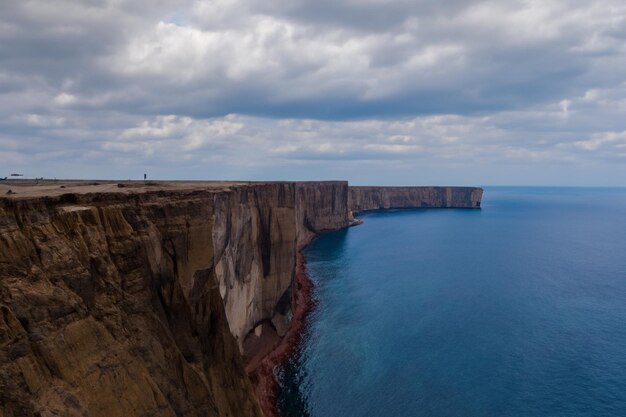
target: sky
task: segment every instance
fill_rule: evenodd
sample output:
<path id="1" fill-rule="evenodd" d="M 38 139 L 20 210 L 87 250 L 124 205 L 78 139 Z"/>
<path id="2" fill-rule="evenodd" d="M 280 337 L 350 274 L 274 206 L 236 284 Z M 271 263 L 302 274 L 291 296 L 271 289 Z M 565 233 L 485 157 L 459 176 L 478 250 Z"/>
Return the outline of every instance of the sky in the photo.
<path id="1" fill-rule="evenodd" d="M 0 177 L 18 172 L 30 177 L 140 179 L 145 172 L 152 179 L 311 180 L 345 179 L 354 184 L 391 185 L 543 185 L 626 186 L 626 3 L 622 0 L 494 0 L 288 0 L 0 0 Z"/>

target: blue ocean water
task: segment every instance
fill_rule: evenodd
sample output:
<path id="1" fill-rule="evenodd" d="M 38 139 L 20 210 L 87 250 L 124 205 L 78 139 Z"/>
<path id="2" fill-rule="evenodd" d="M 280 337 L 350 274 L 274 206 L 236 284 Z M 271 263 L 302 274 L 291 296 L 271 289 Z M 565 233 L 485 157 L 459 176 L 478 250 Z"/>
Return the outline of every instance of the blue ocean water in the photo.
<path id="1" fill-rule="evenodd" d="M 486 188 L 482 210 L 427 209 L 374 212 L 363 215 L 364 225 L 322 235 L 306 250 L 307 266 L 315 285 L 317 305 L 308 322 L 305 336 L 298 352 L 281 372 L 284 387 L 278 401 L 286 417 L 551 416 L 626 416 L 626 189 L 540 188 Z"/>

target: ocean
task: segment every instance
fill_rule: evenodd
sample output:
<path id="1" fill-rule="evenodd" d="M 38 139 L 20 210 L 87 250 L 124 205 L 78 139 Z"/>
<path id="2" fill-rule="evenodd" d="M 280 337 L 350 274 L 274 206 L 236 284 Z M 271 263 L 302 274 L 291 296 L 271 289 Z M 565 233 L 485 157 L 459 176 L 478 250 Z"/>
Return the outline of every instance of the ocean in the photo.
<path id="1" fill-rule="evenodd" d="M 286 417 L 550 416 L 626 416 L 626 189 L 490 187 L 485 189 L 482 209 L 426 209 L 382 211 L 361 214 L 364 225 L 321 235 L 305 250 L 307 269 L 315 285 L 316 307 L 309 317 L 301 346 L 280 372 L 282 387 L 278 404 Z"/>

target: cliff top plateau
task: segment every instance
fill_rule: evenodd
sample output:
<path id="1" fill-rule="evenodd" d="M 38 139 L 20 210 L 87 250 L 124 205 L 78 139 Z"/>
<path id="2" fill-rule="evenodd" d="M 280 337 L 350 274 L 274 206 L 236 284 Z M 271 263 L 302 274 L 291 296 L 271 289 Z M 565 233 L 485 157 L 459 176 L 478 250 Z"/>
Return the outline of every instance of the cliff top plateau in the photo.
<path id="1" fill-rule="evenodd" d="M 42 180 L 14 179 L 0 181 L 0 198 L 5 197 L 13 198 L 56 197 L 64 194 L 117 193 L 128 194 L 145 193 L 159 191 L 177 191 L 181 192 L 203 190 L 225 190 L 235 187 L 272 182 L 228 181 L 152 181 L 126 180 L 122 181 L 108 180 L 62 180 L 50 179 Z"/>

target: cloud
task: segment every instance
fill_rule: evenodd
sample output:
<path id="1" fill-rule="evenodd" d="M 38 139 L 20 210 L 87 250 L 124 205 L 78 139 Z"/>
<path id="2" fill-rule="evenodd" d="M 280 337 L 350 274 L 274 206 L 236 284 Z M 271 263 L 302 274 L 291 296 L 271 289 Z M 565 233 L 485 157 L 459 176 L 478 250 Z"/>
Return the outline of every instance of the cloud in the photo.
<path id="1" fill-rule="evenodd" d="M 134 166 L 150 166 L 170 176 L 292 176 L 306 165 L 310 177 L 328 175 L 368 178 L 370 164 L 390 164 L 414 173 L 412 166 L 484 167 L 481 182 L 490 181 L 503 164 L 567 168 L 577 164 L 606 165 L 616 173 L 623 172 L 626 90 L 623 74 L 626 69 L 626 7 L 621 1 L 509 0 L 492 1 L 360 0 L 331 1 L 223 0 L 107 0 L 59 1 L 29 0 L 4 4 L 0 20 L 0 150 L 3 163 L 48 172 L 70 171 L 80 175 L 105 172 L 107 166 L 122 167 L 117 171 L 129 176 Z M 546 169 L 555 182 L 569 177 Z M 330 167 L 343 161 L 350 170 Z"/>

